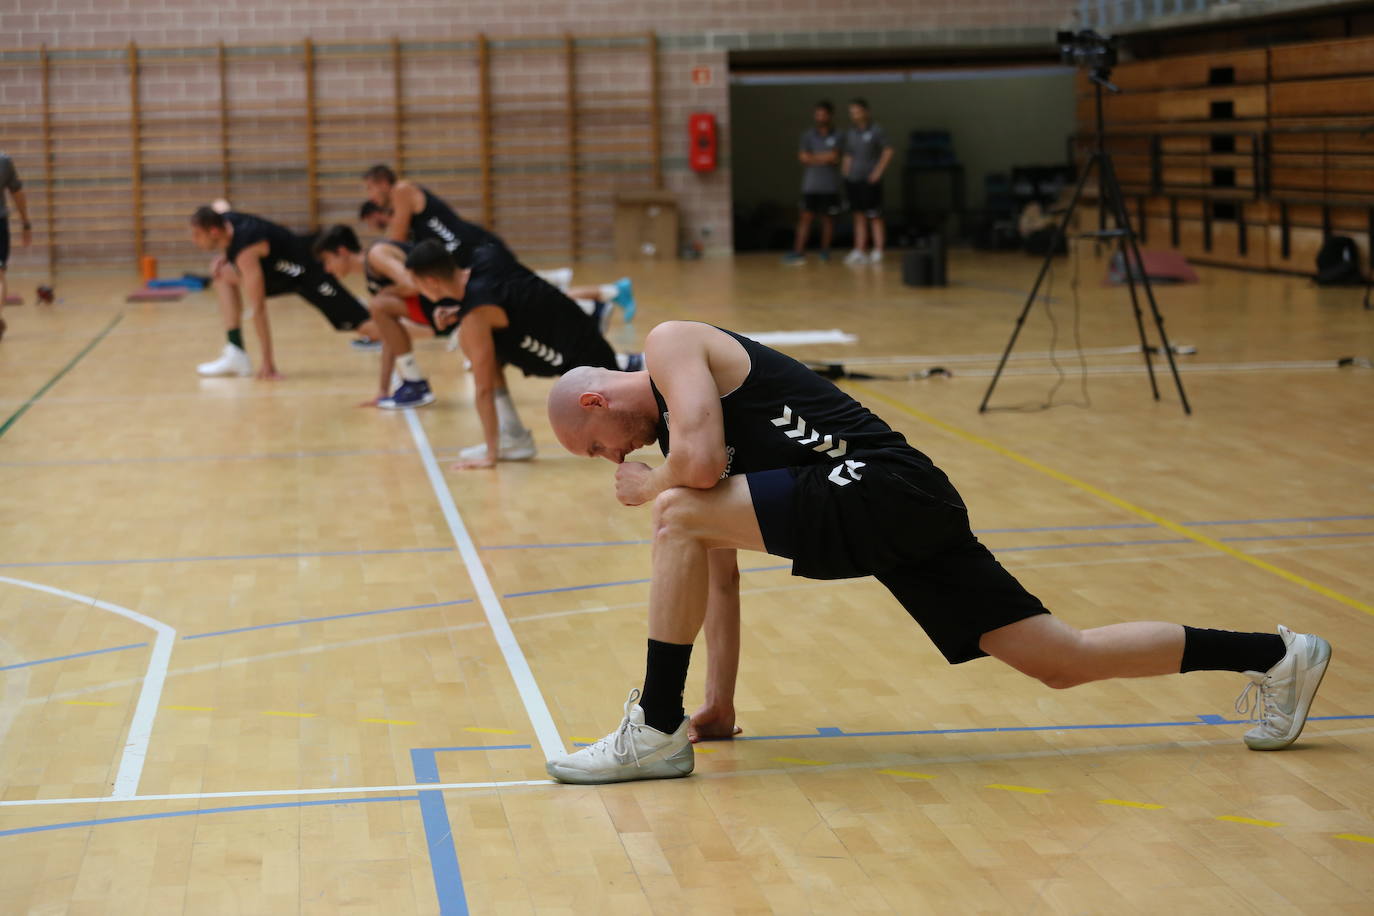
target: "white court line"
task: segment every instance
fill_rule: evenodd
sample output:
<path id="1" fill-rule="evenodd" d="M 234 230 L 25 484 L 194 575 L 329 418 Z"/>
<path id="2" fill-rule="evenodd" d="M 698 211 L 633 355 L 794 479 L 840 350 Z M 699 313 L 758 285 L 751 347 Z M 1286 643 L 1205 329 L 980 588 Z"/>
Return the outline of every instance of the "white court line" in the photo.
<path id="1" fill-rule="evenodd" d="M 95 797 L 60 799 L 0 800 L 0 807 L 22 807 L 103 804 L 113 802 L 143 802 L 246 798 L 292 797 L 341 794 L 348 795 L 428 790 L 475 790 L 530 786 L 557 785 L 553 779 L 458 783 L 436 783 L 384 786 L 322 788 L 168 794 L 121 797 Z"/>
<path id="2" fill-rule="evenodd" d="M 2 582 L 87 604 L 119 615 L 154 630 L 156 635 L 148 666 L 130 724 L 113 787 L 112 798 L 121 799 L 133 797 L 137 792 L 176 636 L 175 628 L 143 614 L 88 596 L 28 581 L 0 576 Z"/>
<path id="3" fill-rule="evenodd" d="M 566 750 L 546 703 L 483 566 L 476 548 L 454 503 L 446 481 L 438 466 L 432 449 L 414 408 L 403 412 L 435 495 L 464 562 L 495 639 L 503 655 L 546 759 L 564 756 Z"/>
<path id="4" fill-rule="evenodd" d="M 1109 745 L 950 755 L 927 757 L 897 753 L 864 760 L 825 764 L 696 772 L 694 779 L 717 779 L 878 768 L 891 766 L 952 765 L 1099 755 L 1233 745 L 1241 739 L 1235 737 L 1217 739 L 1183 740 L 1137 744 Z M 552 779 L 453 783 L 439 783 L 381 786 L 295 789 L 152 795 L 120 798 L 101 797 L 13 800 L 0 801 L 0 808 L 103 804 L 118 802 L 192 801 L 233 798 L 257 798 L 371 794 L 404 791 L 442 790 L 483 790 L 551 786 L 560 785 Z M 1307 738 L 1333 738 L 1374 733 L 1374 727 L 1367 726 L 1325 731 L 1304 731 Z M 903 735 L 870 736 L 875 739 L 927 737 Z M 755 742 L 741 742 L 737 747 L 751 747 Z M 1197 728 L 1204 724 L 1175 726 L 1179 728 Z M 812 741 L 816 738 L 805 737 L 794 740 Z M 951 735 L 959 739 L 972 735 Z M 978 733 L 982 738 L 992 733 Z"/>

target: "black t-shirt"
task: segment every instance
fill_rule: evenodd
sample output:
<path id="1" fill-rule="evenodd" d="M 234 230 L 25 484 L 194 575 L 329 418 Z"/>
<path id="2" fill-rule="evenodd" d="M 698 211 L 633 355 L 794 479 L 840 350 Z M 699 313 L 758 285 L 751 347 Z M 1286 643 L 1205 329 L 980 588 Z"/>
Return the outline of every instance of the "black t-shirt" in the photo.
<path id="1" fill-rule="evenodd" d="M 493 332 L 496 355 L 501 362 L 519 367 L 526 375 L 553 376 L 583 365 L 617 369 L 614 351 L 601 335 L 597 322 L 561 291 L 519 263 L 502 245 L 486 244 L 474 250 L 468 279 L 459 314 L 460 321 L 479 306 L 498 306 L 505 312 L 509 325 Z"/>
<path id="2" fill-rule="evenodd" d="M 479 225 L 463 220 L 451 206 L 425 188 L 417 185 L 423 196 L 424 204 L 422 209 L 411 216 L 409 226 L 410 241 L 417 244 L 428 239 L 434 239 L 442 243 L 448 251 L 453 252 L 460 265 L 465 267 L 470 265 L 473 252 L 482 245 L 494 243 L 504 247 L 504 243 L 495 235 Z"/>
<path id="3" fill-rule="evenodd" d="M 365 253 L 363 261 L 364 275 L 367 287 L 369 293 L 374 295 L 384 288 L 394 285 L 394 281 L 387 275 L 374 271 L 369 263 Z M 388 239 L 383 239 L 373 243 L 367 250 L 368 253 L 374 247 L 381 245 L 387 245 L 397 248 L 404 254 L 408 255 L 413 249 L 414 245 L 410 243 L 398 242 Z"/>
<path id="4" fill-rule="evenodd" d="M 224 218 L 233 228 L 233 233 L 225 253 L 226 259 L 232 263 L 244 249 L 264 240 L 269 242 L 269 252 L 261 260 L 264 270 L 295 276 L 301 275 L 314 261 L 306 240 L 280 225 L 254 215 L 232 211 L 224 214 Z"/>
<path id="5" fill-rule="evenodd" d="M 936 498 L 962 506 L 962 501 L 944 474 L 923 454 L 909 445 L 904 436 L 843 391 L 795 359 L 738 334 L 720 328 L 742 345 L 752 363 L 748 375 L 739 387 L 721 398 L 727 460 L 725 476 L 835 462 L 858 458 L 883 462 L 887 467 L 919 477 L 921 488 Z M 670 449 L 670 419 L 667 402 L 651 379 L 652 391 L 659 408 L 658 443 L 665 457 Z"/>

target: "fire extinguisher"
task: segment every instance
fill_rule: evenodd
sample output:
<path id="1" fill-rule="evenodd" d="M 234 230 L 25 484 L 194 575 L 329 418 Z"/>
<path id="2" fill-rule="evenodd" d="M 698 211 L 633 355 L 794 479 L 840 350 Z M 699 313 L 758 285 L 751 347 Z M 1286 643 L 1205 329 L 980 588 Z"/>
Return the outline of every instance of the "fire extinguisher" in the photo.
<path id="1" fill-rule="evenodd" d="M 689 137 L 689 164 L 691 169 L 699 173 L 709 173 L 717 168 L 717 128 L 715 116 L 710 113 L 699 113 L 690 114 L 688 125 Z"/>

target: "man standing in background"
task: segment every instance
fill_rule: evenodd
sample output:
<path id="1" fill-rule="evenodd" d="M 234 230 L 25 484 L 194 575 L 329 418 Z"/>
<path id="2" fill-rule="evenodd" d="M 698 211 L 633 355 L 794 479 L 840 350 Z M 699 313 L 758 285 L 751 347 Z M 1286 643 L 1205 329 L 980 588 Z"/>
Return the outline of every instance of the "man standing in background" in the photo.
<path id="1" fill-rule="evenodd" d="M 819 213 L 821 224 L 821 241 L 819 257 L 823 262 L 828 261 L 834 226 L 834 217 L 840 210 L 840 159 L 841 141 L 833 126 L 833 106 L 827 99 L 816 103 L 813 110 L 814 125 L 802 134 L 800 141 L 799 158 L 804 167 L 802 185 L 802 205 L 793 250 L 783 258 L 784 264 L 797 265 L 806 262 L 804 253 L 813 217 Z"/>
<path id="2" fill-rule="evenodd" d="M 854 223 L 854 248 L 845 259 L 845 264 L 881 263 L 885 241 L 885 228 L 882 215 L 882 177 L 893 155 L 893 150 L 882 128 L 873 122 L 868 103 L 862 97 L 850 100 L 848 109 L 852 127 L 844 134 L 842 170 Z M 872 240 L 872 253 L 864 252 L 868 246 L 870 227 Z"/>
<path id="3" fill-rule="evenodd" d="M 3 308 L 8 296 L 8 289 L 6 275 L 8 258 L 10 251 L 10 239 L 5 191 L 12 197 L 21 222 L 20 241 L 21 247 L 28 247 L 31 241 L 31 225 L 28 217 L 26 196 L 16 170 L 9 156 L 0 150 L 0 339 L 7 328 L 3 318 Z"/>

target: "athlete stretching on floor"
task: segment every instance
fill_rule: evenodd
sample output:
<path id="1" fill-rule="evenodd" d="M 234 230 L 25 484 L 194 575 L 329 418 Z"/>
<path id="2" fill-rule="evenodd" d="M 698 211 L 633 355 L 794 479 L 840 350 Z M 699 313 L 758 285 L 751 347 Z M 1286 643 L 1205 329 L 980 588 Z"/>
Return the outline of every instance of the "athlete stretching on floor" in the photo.
<path id="1" fill-rule="evenodd" d="M 455 254 L 433 239 L 417 245 L 405 260 L 420 293 L 433 301 L 452 300 L 462 304 L 436 308 L 436 321 L 444 322 L 456 314 L 459 321 L 458 340 L 473 372 L 476 407 L 484 430 L 484 443 L 463 450 L 455 469 L 491 468 L 497 460 L 526 460 L 535 456 L 533 436 L 520 420 L 504 380 L 504 366 L 515 365 L 527 375 L 554 377 L 579 366 L 597 366 L 612 370 L 638 369 L 643 363 L 639 354 L 618 355 L 603 336 L 604 320 L 612 305 L 601 301 L 592 315 L 548 282 L 518 264 L 503 246 L 485 245 L 472 252 L 471 267 L 460 267 Z"/>
<path id="2" fill-rule="evenodd" d="M 199 249 L 222 253 L 214 259 L 210 270 L 228 340 L 219 359 L 196 367 L 201 376 L 248 376 L 253 369 L 243 344 L 241 325 L 245 297 L 251 309 L 263 356 L 256 376 L 260 379 L 280 379 L 275 363 L 266 304 L 267 298 L 295 292 L 320 311 L 336 330 L 356 330 L 375 340 L 380 335 L 366 308 L 313 257 L 308 240 L 279 225 L 253 215 L 231 211 L 222 213 L 207 206 L 198 208 L 191 217 L 191 238 Z"/>
<path id="3" fill-rule="evenodd" d="M 1106 679 L 1215 669 L 1245 673 L 1258 691 L 1257 725 L 1245 734 L 1246 745 L 1257 750 L 1280 750 L 1298 737 L 1331 654 L 1326 640 L 1279 627 L 1277 635 L 1190 628 L 1171 623 L 1133 622 L 1079 630 L 1054 617 L 1003 568 L 971 532 L 964 502 L 944 474 L 878 417 L 801 363 L 739 335 L 695 322 L 668 322 L 655 328 L 646 339 L 645 371 L 624 374 L 584 367 L 564 375 L 549 394 L 549 415 L 556 436 L 571 453 L 616 461 L 616 497 L 627 506 L 653 503 L 653 551 L 647 665 L 643 689 L 631 691 L 620 728 L 600 742 L 548 763 L 549 774 L 564 782 L 599 783 L 689 775 L 694 766 L 691 738 L 729 737 L 734 731 L 733 695 L 739 648 L 738 548 L 791 558 L 794 575 L 823 579 L 875 576 L 896 597 L 953 665 L 988 654 L 1055 689 Z M 689 721 L 682 698 L 693 642 L 705 623 L 709 656 L 705 705 Z M 667 460 L 657 468 L 624 460 L 627 454 L 656 440 Z"/>

